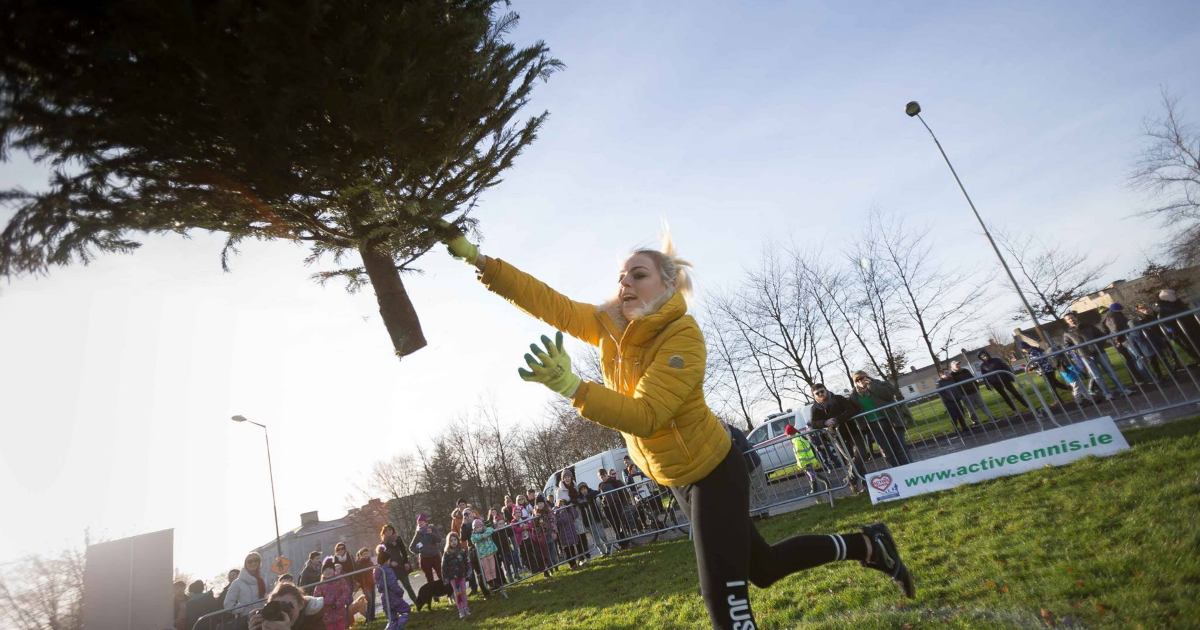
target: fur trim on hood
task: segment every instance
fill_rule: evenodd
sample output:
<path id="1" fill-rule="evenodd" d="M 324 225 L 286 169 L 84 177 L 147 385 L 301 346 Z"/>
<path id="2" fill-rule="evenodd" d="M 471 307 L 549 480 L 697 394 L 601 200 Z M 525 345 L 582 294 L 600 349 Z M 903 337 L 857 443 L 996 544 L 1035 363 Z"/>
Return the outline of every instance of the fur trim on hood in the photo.
<path id="1" fill-rule="evenodd" d="M 609 315 L 619 330 L 623 332 L 632 320 L 626 318 L 622 312 L 620 296 L 619 295 L 597 305 L 597 309 Z M 658 298 L 649 303 L 645 303 L 638 309 L 639 313 L 631 319 L 638 319 L 658 312 L 674 295 L 676 291 L 673 287 L 669 287 Z"/>

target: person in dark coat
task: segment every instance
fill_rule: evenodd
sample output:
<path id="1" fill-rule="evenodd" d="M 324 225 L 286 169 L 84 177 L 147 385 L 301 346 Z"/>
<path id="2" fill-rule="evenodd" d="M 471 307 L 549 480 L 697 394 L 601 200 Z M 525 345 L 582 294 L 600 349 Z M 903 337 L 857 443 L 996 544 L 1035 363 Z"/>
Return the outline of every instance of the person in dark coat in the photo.
<path id="1" fill-rule="evenodd" d="M 1135 332 L 1125 335 L 1121 335 L 1113 338 L 1112 342 L 1125 361 L 1127 368 L 1140 385 L 1149 384 L 1154 378 L 1151 372 L 1151 363 L 1148 357 L 1143 356 L 1135 339 L 1141 336 Z M 1106 333 L 1113 334 L 1128 330 L 1133 324 L 1125 314 L 1123 305 L 1117 301 L 1105 308 L 1101 323 Z"/>
<path id="2" fill-rule="evenodd" d="M 311 551 L 305 566 L 301 573 L 299 585 L 307 596 L 312 596 L 313 589 L 313 585 L 321 580 L 322 557 L 320 551 Z"/>
<path id="3" fill-rule="evenodd" d="M 1135 319 L 1135 325 L 1140 326 L 1152 324 L 1140 330 L 1143 341 L 1143 348 L 1147 355 L 1153 356 L 1155 361 L 1160 362 L 1163 367 L 1168 370 L 1175 370 L 1182 369 L 1183 363 L 1174 350 L 1161 324 L 1155 324 L 1159 319 L 1157 312 L 1149 305 L 1145 303 L 1138 303 L 1135 308 L 1137 315 Z"/>
<path id="4" fill-rule="evenodd" d="M 221 609 L 221 602 L 217 600 L 212 591 L 204 591 L 205 583 L 201 580 L 196 580 L 188 586 L 188 595 L 185 605 L 185 629 L 210 630 L 215 627 L 216 616 L 205 619 L 199 626 L 196 625 L 200 618 L 207 614 L 215 612 Z"/>
<path id="5" fill-rule="evenodd" d="M 575 502 L 584 525 L 592 534 L 592 539 L 595 546 L 602 555 L 608 555 L 609 551 L 606 534 L 604 530 L 602 518 L 597 504 L 599 493 L 589 487 L 587 483 L 580 481 L 576 487 L 577 491 L 577 497 Z M 589 559 L 591 555 L 590 548 L 588 554 Z"/>
<path id="6" fill-rule="evenodd" d="M 1033 408 L 1015 386 L 1011 366 L 998 357 L 993 357 L 986 350 L 977 352 L 977 358 L 980 362 L 980 371 L 985 377 L 985 383 L 992 389 L 997 392 L 1014 413 L 1018 412 L 1014 399 L 1022 405 L 1027 411 Z"/>
<path id="7" fill-rule="evenodd" d="M 619 541 L 625 538 L 625 513 L 628 503 L 625 496 L 626 492 L 619 490 L 625 486 L 617 476 L 602 468 L 598 472 L 599 479 L 598 490 L 602 494 L 600 498 L 605 516 L 613 527 L 616 536 Z M 619 548 L 625 546 L 622 542 L 618 542 L 614 545 Z"/>
<path id="8" fill-rule="evenodd" d="M 949 376 L 954 382 L 959 383 L 959 391 L 956 396 L 974 423 L 978 425 L 982 423 L 977 412 L 982 411 L 984 415 L 988 413 L 979 390 L 978 382 L 974 380 L 975 375 L 958 361 L 951 361 Z"/>
<path id="9" fill-rule="evenodd" d="M 412 601 L 416 602 L 416 595 L 410 581 L 409 574 L 414 568 L 409 559 L 409 551 L 398 537 L 397 529 L 389 523 L 382 526 L 379 534 L 380 542 L 388 552 L 390 561 L 397 580 L 403 587 Z"/>
<path id="10" fill-rule="evenodd" d="M 810 426 L 815 429 L 833 428 L 842 439 L 851 456 L 853 474 L 849 481 L 854 492 L 861 492 L 863 488 L 862 483 L 865 477 L 866 442 L 859 425 L 852 419 L 863 410 L 856 402 L 831 392 L 822 384 L 813 384 L 811 391 L 814 401 L 811 412 Z"/>
<path id="11" fill-rule="evenodd" d="M 951 387 L 957 382 L 951 375 L 949 371 L 943 370 L 939 375 L 939 380 L 935 382 L 935 387 L 940 390 L 938 394 L 957 431 L 961 434 L 969 431 L 963 412 L 962 390 L 958 387 Z"/>
<path id="12" fill-rule="evenodd" d="M 421 569 L 426 577 L 426 582 L 442 581 L 441 570 L 441 551 L 442 547 L 441 534 L 435 530 L 429 519 L 428 515 L 422 513 L 417 515 L 416 529 L 409 546 L 409 551 L 419 556 Z"/>
<path id="13" fill-rule="evenodd" d="M 1191 368 L 1200 365 L 1200 322 L 1195 315 L 1188 315 L 1163 323 L 1168 335 L 1191 356 Z M 1159 318 L 1166 318 L 1176 316 L 1191 310 L 1190 306 L 1178 298 L 1176 291 L 1172 289 L 1163 289 L 1158 296 L 1157 307 Z"/>
<path id="14" fill-rule="evenodd" d="M 1097 340 L 1107 335 L 1093 324 L 1083 323 L 1074 312 L 1066 314 L 1063 318 L 1067 326 L 1064 336 L 1064 343 L 1068 345 L 1077 345 L 1086 344 L 1074 351 L 1081 360 L 1093 381 L 1098 386 L 1105 397 L 1110 397 L 1112 394 L 1105 381 L 1105 376 L 1112 380 L 1112 389 L 1116 394 L 1128 396 L 1133 393 L 1124 387 L 1110 361 L 1105 348 L 1105 343 Z"/>

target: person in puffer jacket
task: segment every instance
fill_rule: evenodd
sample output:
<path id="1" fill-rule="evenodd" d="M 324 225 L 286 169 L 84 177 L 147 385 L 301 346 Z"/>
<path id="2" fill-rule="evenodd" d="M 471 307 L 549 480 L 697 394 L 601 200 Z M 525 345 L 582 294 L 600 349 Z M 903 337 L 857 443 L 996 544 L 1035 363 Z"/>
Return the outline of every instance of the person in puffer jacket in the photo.
<path id="1" fill-rule="evenodd" d="M 553 340 L 546 336 L 525 355 L 526 368 L 518 371 L 523 380 L 539 383 L 570 401 L 583 418 L 621 432 L 633 462 L 658 484 L 668 486 L 690 518 L 701 591 L 713 628 L 758 628 L 750 606 L 748 583 L 764 588 L 794 572 L 838 560 L 856 560 L 891 577 L 909 598 L 915 595 L 914 583 L 885 524 L 872 524 L 856 532 L 837 535 L 798 535 L 770 546 L 757 531 L 749 516 L 748 477 L 742 455 L 731 447 L 731 438 L 704 400 L 705 339 L 696 320 L 687 314 L 685 296 L 691 292 L 690 264 L 677 257 L 668 236 L 662 250 L 642 249 L 634 252 L 619 271 L 615 297 L 599 306 L 572 300 L 506 261 L 486 256 L 455 227 L 443 221 L 439 231 L 452 255 L 475 266 L 485 287 L 560 331 Z M 562 341 L 563 332 L 599 348 L 604 383 L 582 381 L 573 369 Z M 489 329 L 487 343 L 493 342 L 495 329 Z"/>
<path id="2" fill-rule="evenodd" d="M 390 555 L 384 546 L 380 545 L 377 549 L 377 565 L 373 570 L 373 577 L 382 601 L 387 622 L 385 630 L 400 630 L 406 626 L 411 611 L 408 603 L 404 598 L 404 589 L 397 578 Z"/>
<path id="3" fill-rule="evenodd" d="M 470 571 L 469 559 L 466 551 L 462 548 L 459 533 L 451 532 L 447 536 L 442 556 L 442 579 L 451 588 L 460 619 L 470 614 L 468 605 L 466 577 Z"/>
<path id="4" fill-rule="evenodd" d="M 482 519 L 476 518 L 472 524 L 471 542 L 475 549 L 479 562 L 483 579 L 489 589 L 494 589 L 499 587 L 496 568 L 497 554 L 498 549 L 493 538 L 494 529 L 487 527 Z"/>

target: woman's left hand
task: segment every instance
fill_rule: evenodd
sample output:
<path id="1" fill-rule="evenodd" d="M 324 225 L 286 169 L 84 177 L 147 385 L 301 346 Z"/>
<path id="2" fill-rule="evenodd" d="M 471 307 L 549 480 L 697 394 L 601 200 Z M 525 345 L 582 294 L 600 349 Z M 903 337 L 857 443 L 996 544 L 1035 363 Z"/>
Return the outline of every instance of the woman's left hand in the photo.
<path id="1" fill-rule="evenodd" d="M 525 360 L 530 370 L 518 369 L 518 373 L 523 380 L 540 383 L 563 396 L 569 398 L 573 397 L 582 380 L 573 372 L 570 359 L 563 347 L 563 333 L 559 330 L 554 341 L 543 335 L 541 341 L 545 349 L 540 348 L 537 344 L 531 344 L 530 348 L 533 354 L 525 354 Z"/>

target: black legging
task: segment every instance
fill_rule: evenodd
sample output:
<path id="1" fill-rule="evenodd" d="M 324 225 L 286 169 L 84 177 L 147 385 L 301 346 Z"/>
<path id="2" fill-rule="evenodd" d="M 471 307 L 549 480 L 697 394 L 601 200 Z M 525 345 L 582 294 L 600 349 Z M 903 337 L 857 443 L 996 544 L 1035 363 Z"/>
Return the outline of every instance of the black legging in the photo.
<path id="1" fill-rule="evenodd" d="M 734 630 L 757 628 L 749 603 L 747 580 L 762 589 L 794 572 L 841 559 L 861 560 L 866 557 L 866 543 L 861 533 L 837 535 L 799 535 L 769 546 L 749 518 L 749 488 L 747 472 L 740 454 L 732 448 L 719 465 L 703 479 L 694 484 L 670 488 L 690 519 L 700 586 L 713 628 Z"/>

